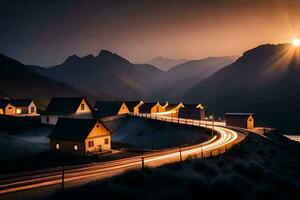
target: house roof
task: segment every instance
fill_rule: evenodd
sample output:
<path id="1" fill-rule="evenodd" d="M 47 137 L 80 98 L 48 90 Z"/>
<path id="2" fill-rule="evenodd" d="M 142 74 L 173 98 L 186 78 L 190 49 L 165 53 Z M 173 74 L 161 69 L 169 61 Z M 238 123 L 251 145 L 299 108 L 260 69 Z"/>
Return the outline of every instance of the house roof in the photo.
<path id="1" fill-rule="evenodd" d="M 141 101 L 126 101 L 125 103 L 131 113 L 132 112 L 134 111 L 134 107 L 138 105 Z"/>
<path id="2" fill-rule="evenodd" d="M 84 119 L 64 118 L 59 118 L 59 119 L 55 127 L 49 135 L 48 137 L 54 139 L 73 140 L 78 141 L 82 141 L 86 139 L 96 124 L 98 122 L 109 131 L 111 132 L 100 120 L 92 119 Z"/>
<path id="3" fill-rule="evenodd" d="M 101 117 L 117 115 L 119 110 L 120 110 L 121 106 L 123 103 L 124 102 L 112 101 L 97 101 L 94 107 L 96 110 L 97 108 L 97 116 Z"/>
<path id="4" fill-rule="evenodd" d="M 10 99 L 9 101 L 13 106 L 18 107 L 26 107 L 30 105 L 32 101 L 33 102 L 34 102 L 33 99 L 29 98 L 25 98 L 27 99 Z"/>
<path id="5" fill-rule="evenodd" d="M 67 115 L 76 113 L 77 110 L 79 106 L 83 99 L 86 101 L 87 105 L 91 108 L 91 107 L 88 102 L 84 97 L 56 97 L 52 98 L 49 104 L 43 114 L 54 115 Z"/>
<path id="6" fill-rule="evenodd" d="M 173 104 L 168 104 L 167 108 L 166 106 L 166 111 L 167 111 L 171 110 L 175 108 L 180 104 L 171 103 Z"/>
<path id="7" fill-rule="evenodd" d="M 4 108 L 9 104 L 9 100 L 7 99 L 0 99 L 0 108 Z"/>
<path id="8" fill-rule="evenodd" d="M 157 102 L 155 103 L 146 103 L 142 104 L 139 108 L 139 112 L 144 113 L 150 113 L 151 112 L 151 108 L 157 104 Z"/>
<path id="9" fill-rule="evenodd" d="M 197 104 L 184 104 L 184 107 L 181 107 L 179 110 L 179 116 L 180 118 L 195 119 L 199 119 L 201 116 L 201 109 L 196 107 L 199 105 Z"/>
<path id="10" fill-rule="evenodd" d="M 245 120 L 249 118 L 249 117 L 253 115 L 253 113 L 226 113 L 225 116 L 226 118 L 237 119 L 245 119 Z"/>
<path id="11" fill-rule="evenodd" d="M 254 114 L 252 113 L 227 113 L 224 115 L 229 116 L 250 116 Z"/>

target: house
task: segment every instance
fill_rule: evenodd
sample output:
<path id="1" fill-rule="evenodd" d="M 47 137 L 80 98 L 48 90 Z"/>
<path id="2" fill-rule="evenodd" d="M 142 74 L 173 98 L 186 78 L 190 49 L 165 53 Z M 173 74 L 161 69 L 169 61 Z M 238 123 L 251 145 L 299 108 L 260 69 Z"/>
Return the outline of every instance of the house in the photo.
<path id="1" fill-rule="evenodd" d="M 11 105 L 8 99 L 0 99 L 0 114 L 5 115 L 12 115 L 16 113 L 15 108 L 13 105 Z"/>
<path id="2" fill-rule="evenodd" d="M 0 102 L 0 114 L 18 116 L 37 116 L 37 107 L 33 99 L 28 98 L 26 99 L 1 99 Z"/>
<path id="3" fill-rule="evenodd" d="M 82 97 L 54 97 L 56 98 L 52 98 L 49 104 L 46 109 L 41 115 L 41 122 L 42 124 L 46 124 L 55 125 L 59 117 L 72 118 L 77 118 L 88 119 L 92 118 L 92 108 L 86 98 Z"/>
<path id="4" fill-rule="evenodd" d="M 131 113 L 135 111 L 134 110 L 135 107 L 140 105 L 144 103 L 143 101 L 126 101 L 125 103 L 130 113 L 131 111 Z"/>
<path id="5" fill-rule="evenodd" d="M 105 152 L 109 152 L 111 149 L 111 132 L 100 120 L 92 119 L 86 119 L 64 118 L 59 118 L 59 119 L 55 127 L 48 137 L 49 137 L 50 147 L 51 151 L 82 156 L 92 154 Z"/>
<path id="6" fill-rule="evenodd" d="M 179 111 L 181 108 L 185 108 L 184 107 L 183 103 L 175 104 L 177 103 L 166 103 L 166 105 L 164 107 L 164 112 L 163 110 L 162 115 L 166 116 L 173 117 L 177 118 L 179 113 Z"/>
<path id="7" fill-rule="evenodd" d="M 179 118 L 191 119 L 200 120 L 204 120 L 205 118 L 205 109 L 203 105 L 201 104 L 185 104 L 184 107 L 180 107 L 178 113 Z"/>
<path id="8" fill-rule="evenodd" d="M 140 103 L 139 101 L 120 102 L 118 101 L 97 101 L 94 107 L 95 113 L 94 117 L 98 118 L 108 117 L 112 116 L 126 114 L 134 111 L 134 107 Z"/>
<path id="9" fill-rule="evenodd" d="M 159 102 L 155 103 L 145 103 L 141 104 L 138 108 L 138 113 L 158 113 L 160 111 L 161 107 L 161 104 L 160 106 Z"/>
<path id="10" fill-rule="evenodd" d="M 232 126 L 239 127 L 243 128 L 250 129 L 254 128 L 254 120 L 253 113 L 226 113 L 225 118 L 226 116 L 226 126 Z"/>
<path id="11" fill-rule="evenodd" d="M 140 101 L 140 103 L 138 105 L 134 106 L 134 113 L 139 113 L 139 111 L 140 107 L 145 103 L 142 101 Z"/>

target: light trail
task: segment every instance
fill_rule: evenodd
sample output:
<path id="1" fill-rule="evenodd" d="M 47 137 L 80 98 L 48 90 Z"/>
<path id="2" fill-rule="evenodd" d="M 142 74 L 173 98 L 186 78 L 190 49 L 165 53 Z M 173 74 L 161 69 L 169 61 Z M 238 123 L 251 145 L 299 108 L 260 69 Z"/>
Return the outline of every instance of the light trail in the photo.
<path id="1" fill-rule="evenodd" d="M 85 182 L 82 180 L 97 180 L 117 175 L 123 173 L 125 169 L 142 168 L 141 156 L 134 156 L 136 157 L 126 158 L 90 165 L 76 166 L 65 170 L 65 176 L 64 183 Z M 235 144 L 239 139 L 239 135 L 236 131 L 223 127 L 214 126 L 214 128 L 209 124 L 205 124 L 197 120 L 187 120 L 180 119 L 176 118 L 176 123 L 205 127 L 205 128 L 214 129 L 215 135 L 209 140 L 200 144 L 184 147 L 181 148 L 181 156 L 185 158 L 196 155 L 204 155 L 208 153 L 212 156 L 214 151 L 218 151 L 220 154 L 222 147 L 225 151 Z M 57 170 L 49 172 L 46 171 L 37 173 L 33 175 L 24 176 L 5 180 L 0 180 L 0 195 L 18 192 L 21 191 L 34 189 L 48 186 L 61 184 L 61 170 Z M 143 156 L 145 165 L 147 166 L 156 167 L 168 163 L 180 160 L 180 153 L 178 148 L 173 148 L 160 151 L 161 152 L 148 153 Z M 151 116 L 146 117 L 156 117 L 157 120 L 169 120 L 170 122 L 175 121 L 174 118 L 163 116 Z"/>

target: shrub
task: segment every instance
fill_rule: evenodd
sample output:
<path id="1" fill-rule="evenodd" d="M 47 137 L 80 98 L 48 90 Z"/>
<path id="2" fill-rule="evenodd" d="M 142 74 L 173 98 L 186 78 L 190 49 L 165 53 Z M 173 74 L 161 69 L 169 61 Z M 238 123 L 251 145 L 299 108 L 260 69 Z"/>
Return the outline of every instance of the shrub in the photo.
<path id="1" fill-rule="evenodd" d="M 219 174 L 218 170 L 215 166 L 211 164 L 207 161 L 200 160 L 196 160 L 193 164 L 193 169 L 199 173 L 204 175 L 208 177 L 218 176 L 217 175 Z"/>

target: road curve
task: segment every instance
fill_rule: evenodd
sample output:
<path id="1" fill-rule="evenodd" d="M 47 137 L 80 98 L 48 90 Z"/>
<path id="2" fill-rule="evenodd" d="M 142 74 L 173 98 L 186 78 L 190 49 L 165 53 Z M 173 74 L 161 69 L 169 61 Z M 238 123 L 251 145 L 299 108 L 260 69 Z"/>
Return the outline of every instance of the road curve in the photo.
<path id="1" fill-rule="evenodd" d="M 214 126 L 214 135 L 210 140 L 203 143 L 186 147 L 169 149 L 153 153 L 144 154 L 143 158 L 139 156 L 104 162 L 95 165 L 85 166 L 78 166 L 70 168 L 66 168 L 64 174 L 64 183 L 80 182 L 83 180 L 97 180 L 123 173 L 125 170 L 142 167 L 142 159 L 144 162 L 145 166 L 156 167 L 164 164 L 169 163 L 192 156 L 206 157 L 212 155 L 218 155 L 224 152 L 236 143 L 243 137 L 237 132 L 225 127 L 218 127 Z M 30 176 L 24 176 L 0 181 L 0 195 L 49 186 L 62 184 L 62 170 L 55 170 L 57 171 L 40 172 Z M 212 126 L 207 125 L 202 125 L 198 123 L 201 126 L 212 129 Z"/>

